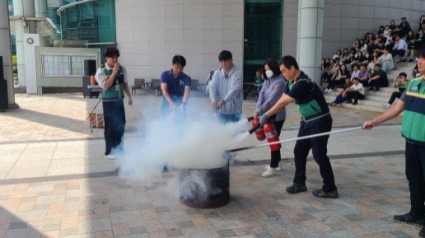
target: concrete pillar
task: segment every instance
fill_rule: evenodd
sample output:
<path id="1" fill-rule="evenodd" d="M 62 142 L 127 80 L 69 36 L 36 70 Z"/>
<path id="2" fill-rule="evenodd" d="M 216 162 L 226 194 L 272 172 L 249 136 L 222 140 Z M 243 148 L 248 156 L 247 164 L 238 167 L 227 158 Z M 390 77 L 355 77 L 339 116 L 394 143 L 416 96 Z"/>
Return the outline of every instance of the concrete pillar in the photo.
<path id="1" fill-rule="evenodd" d="M 16 50 L 17 58 L 18 81 L 20 86 L 26 86 L 25 69 L 24 47 L 23 36 L 24 33 L 31 33 L 29 22 L 25 21 L 23 17 L 34 17 L 35 13 L 34 0 L 13 0 L 14 8 L 14 16 L 22 17 L 21 21 L 15 23 Z"/>
<path id="2" fill-rule="evenodd" d="M 300 0 L 298 6 L 298 26 L 297 37 L 298 35 L 297 44 L 297 58 L 300 69 L 310 76 L 310 78 L 319 84 L 320 82 L 320 64 L 322 49 L 323 24 L 324 6 L 324 0 Z"/>
<path id="3" fill-rule="evenodd" d="M 47 17 L 47 0 L 35 0 L 35 16 L 38 17 Z"/>
<path id="4" fill-rule="evenodd" d="M 12 75 L 12 69 L 11 50 L 10 31 L 8 5 L 8 1 L 0 1 L 0 43 L 1 41 L 0 48 L 0 54 L 3 58 L 3 66 L 4 76 L 7 81 L 7 89 L 9 108 L 11 109 L 18 107 L 15 103 L 14 91 L 14 87 Z"/>

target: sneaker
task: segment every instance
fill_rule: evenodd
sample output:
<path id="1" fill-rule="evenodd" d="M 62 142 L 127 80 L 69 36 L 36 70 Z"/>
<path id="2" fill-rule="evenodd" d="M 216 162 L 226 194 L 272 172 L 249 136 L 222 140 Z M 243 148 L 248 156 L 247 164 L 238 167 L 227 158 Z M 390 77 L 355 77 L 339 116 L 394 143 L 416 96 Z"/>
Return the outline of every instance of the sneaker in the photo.
<path id="1" fill-rule="evenodd" d="M 313 195 L 317 197 L 324 198 L 338 198 L 338 192 L 336 188 L 332 191 L 328 192 L 323 191 L 323 189 L 314 189 L 312 192 Z"/>
<path id="2" fill-rule="evenodd" d="M 265 177 L 269 177 L 273 176 L 277 174 L 277 169 L 273 168 L 267 168 L 265 172 L 262 173 L 262 176 Z"/>
<path id="3" fill-rule="evenodd" d="M 390 107 L 390 105 L 388 104 L 381 104 L 382 108 L 385 110 L 389 109 Z"/>
<path id="4" fill-rule="evenodd" d="M 307 191 L 306 185 L 304 184 L 295 184 L 294 182 L 294 184 L 286 188 L 286 191 L 291 194 L 300 193 L 298 192 L 303 192 Z"/>
<path id="5" fill-rule="evenodd" d="M 416 218 L 412 216 L 408 213 L 407 214 L 401 215 L 396 215 L 394 216 L 394 220 L 400 222 L 414 225 L 423 226 L 425 223 L 425 218 Z"/>
<path id="6" fill-rule="evenodd" d="M 279 162 L 278 167 L 274 168 L 275 170 L 279 171 L 283 171 L 282 163 Z M 269 166 L 271 165 L 269 165 L 265 166 L 265 168 L 266 170 L 272 167 Z"/>
<path id="7" fill-rule="evenodd" d="M 113 160 L 117 159 L 116 158 L 116 156 L 112 154 L 110 154 L 106 155 L 107 158 Z"/>
<path id="8" fill-rule="evenodd" d="M 418 235 L 420 236 L 418 237 L 425 237 L 425 225 L 420 231 Z"/>

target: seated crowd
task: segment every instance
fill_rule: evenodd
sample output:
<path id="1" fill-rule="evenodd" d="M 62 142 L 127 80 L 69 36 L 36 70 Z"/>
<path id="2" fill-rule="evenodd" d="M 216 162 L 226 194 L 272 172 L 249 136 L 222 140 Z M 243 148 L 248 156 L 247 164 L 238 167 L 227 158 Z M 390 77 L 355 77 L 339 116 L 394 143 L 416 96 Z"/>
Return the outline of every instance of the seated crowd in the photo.
<path id="1" fill-rule="evenodd" d="M 321 68 L 322 74 L 321 79 L 321 83 L 326 83 L 327 86 L 324 92 L 327 93 L 333 92 L 336 87 L 344 88 L 331 105 L 339 104 L 345 101 L 356 105 L 358 99 L 364 99 L 364 87 L 368 87 L 368 90 L 378 91 L 380 87 L 387 87 L 389 84 L 387 72 L 395 68 L 395 63 L 402 62 L 412 62 L 416 59 L 419 48 L 425 45 L 425 15 L 422 15 L 419 22 L 419 29 L 415 34 L 405 17 L 402 17 L 399 25 L 396 25 L 395 21 L 391 20 L 389 25 L 381 26 L 376 34 L 368 31 L 363 39 L 355 39 L 350 49 L 337 50 L 335 54 L 332 58 L 322 58 L 321 63 Z"/>

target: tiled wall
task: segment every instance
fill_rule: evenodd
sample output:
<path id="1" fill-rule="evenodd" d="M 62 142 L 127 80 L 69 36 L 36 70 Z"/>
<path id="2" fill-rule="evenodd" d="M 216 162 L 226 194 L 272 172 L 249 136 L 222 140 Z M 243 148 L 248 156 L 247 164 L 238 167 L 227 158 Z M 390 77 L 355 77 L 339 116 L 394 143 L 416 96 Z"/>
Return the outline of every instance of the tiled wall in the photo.
<path id="1" fill-rule="evenodd" d="M 170 68 L 172 57 L 176 54 L 181 54 L 188 60 L 184 71 L 194 78 L 205 80 L 211 70 L 218 68 L 218 55 L 221 50 L 226 49 L 232 51 L 235 64 L 242 67 L 243 59 L 243 30 L 244 0 L 122 0 L 116 0 L 117 38 L 118 46 L 121 51 L 120 61 L 127 66 L 130 81 L 136 77 L 144 77 L 148 80 L 152 78 L 159 78 L 162 71 Z"/>

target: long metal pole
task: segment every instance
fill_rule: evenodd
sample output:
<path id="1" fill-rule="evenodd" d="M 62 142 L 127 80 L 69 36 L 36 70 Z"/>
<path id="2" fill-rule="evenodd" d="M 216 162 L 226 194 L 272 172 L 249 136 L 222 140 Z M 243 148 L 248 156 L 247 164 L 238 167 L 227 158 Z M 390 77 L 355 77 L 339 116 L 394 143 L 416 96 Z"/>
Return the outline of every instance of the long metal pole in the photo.
<path id="1" fill-rule="evenodd" d="M 265 143 L 257 145 L 242 147 L 229 150 L 226 152 L 234 152 L 251 149 L 263 147 L 272 145 L 276 144 L 285 143 L 293 141 L 308 139 L 324 136 L 334 134 L 347 132 L 360 129 L 363 129 L 362 125 L 357 127 L 354 127 L 345 129 L 332 131 L 320 133 L 315 134 L 306 136 L 299 137 L 288 139 L 278 141 L 270 143 Z"/>

